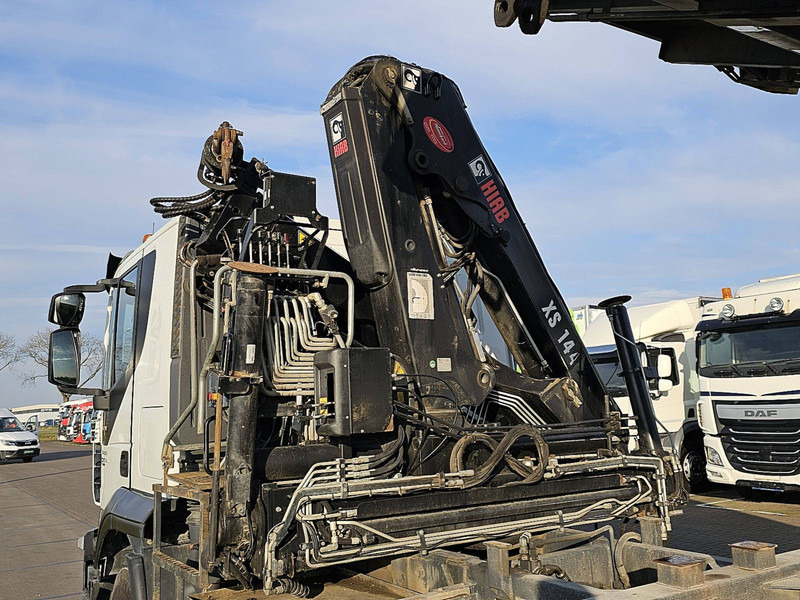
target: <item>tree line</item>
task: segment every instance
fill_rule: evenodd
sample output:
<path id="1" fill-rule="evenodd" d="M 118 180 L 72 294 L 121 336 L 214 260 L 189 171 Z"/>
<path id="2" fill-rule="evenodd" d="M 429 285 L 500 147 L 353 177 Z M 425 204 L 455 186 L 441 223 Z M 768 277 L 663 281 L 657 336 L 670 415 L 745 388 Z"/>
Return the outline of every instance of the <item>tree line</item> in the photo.
<path id="1" fill-rule="evenodd" d="M 0 373 L 8 369 L 14 372 L 23 387 L 34 387 L 39 380 L 47 381 L 48 369 L 49 339 L 53 328 L 46 328 L 35 332 L 19 344 L 14 336 L 0 331 Z M 88 333 L 81 333 L 81 381 L 80 386 L 84 386 L 97 376 L 103 366 L 104 348 L 103 340 L 98 336 Z M 69 400 L 71 394 L 61 393 L 63 401 Z"/>

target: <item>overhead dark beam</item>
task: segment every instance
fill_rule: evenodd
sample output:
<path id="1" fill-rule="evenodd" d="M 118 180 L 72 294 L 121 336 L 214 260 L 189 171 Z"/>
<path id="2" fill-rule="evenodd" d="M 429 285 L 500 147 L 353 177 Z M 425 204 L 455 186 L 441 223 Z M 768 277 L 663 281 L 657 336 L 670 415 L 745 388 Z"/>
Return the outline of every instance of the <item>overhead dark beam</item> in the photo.
<path id="1" fill-rule="evenodd" d="M 699 2 L 695 0 L 656 0 L 657 3 L 666 7 L 682 11 L 694 11 L 698 10 L 699 6 Z"/>
<path id="2" fill-rule="evenodd" d="M 747 25 L 728 26 L 728 28 L 741 34 L 782 49 L 794 52 L 800 50 L 800 39 L 797 39 L 766 27 Z"/>
<path id="3" fill-rule="evenodd" d="M 765 67 L 800 67 L 800 54 L 776 46 L 725 27 L 718 27 L 705 23 L 697 22 L 666 30 L 661 37 L 662 41 L 659 57 L 666 62 L 681 64 L 702 64 Z"/>

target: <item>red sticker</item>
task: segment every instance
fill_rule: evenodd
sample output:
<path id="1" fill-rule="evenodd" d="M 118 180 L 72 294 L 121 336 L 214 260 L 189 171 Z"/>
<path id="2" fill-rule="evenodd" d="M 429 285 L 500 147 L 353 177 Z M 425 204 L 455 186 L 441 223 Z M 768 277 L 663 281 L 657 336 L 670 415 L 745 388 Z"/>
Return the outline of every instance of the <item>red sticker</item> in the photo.
<path id="1" fill-rule="evenodd" d="M 440 150 L 446 153 L 451 153 L 454 149 L 454 142 L 452 136 L 442 123 L 436 119 L 430 116 L 423 119 L 423 127 L 427 135 L 433 144 Z"/>

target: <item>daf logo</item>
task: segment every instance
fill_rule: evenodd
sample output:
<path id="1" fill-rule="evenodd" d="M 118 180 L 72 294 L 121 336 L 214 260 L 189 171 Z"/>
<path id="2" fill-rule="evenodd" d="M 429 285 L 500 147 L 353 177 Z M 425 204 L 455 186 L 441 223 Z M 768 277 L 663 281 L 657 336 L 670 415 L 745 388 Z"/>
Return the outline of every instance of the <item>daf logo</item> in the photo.
<path id="1" fill-rule="evenodd" d="M 778 411 L 773 409 L 768 410 L 754 409 L 744 409 L 744 416 L 747 418 L 769 418 L 778 416 Z"/>

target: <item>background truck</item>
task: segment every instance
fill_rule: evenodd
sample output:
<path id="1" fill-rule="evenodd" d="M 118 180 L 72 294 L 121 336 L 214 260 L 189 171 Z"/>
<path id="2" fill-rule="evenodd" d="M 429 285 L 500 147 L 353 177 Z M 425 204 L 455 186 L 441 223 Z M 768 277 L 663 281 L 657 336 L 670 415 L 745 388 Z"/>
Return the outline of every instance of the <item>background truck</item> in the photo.
<path id="1" fill-rule="evenodd" d="M 761 280 L 741 288 L 731 297 L 706 305 L 697 330 L 699 389 L 698 420 L 704 432 L 708 476 L 711 481 L 736 486 L 744 494 L 750 496 L 763 492 L 800 491 L 800 274 Z"/>
<path id="2" fill-rule="evenodd" d="M 655 371 L 651 377 L 650 395 L 664 446 L 671 449 L 679 458 L 687 483 L 693 491 L 699 490 L 706 482 L 703 434 L 697 422 L 696 405 L 699 398 L 695 350 L 695 329 L 702 315 L 704 307 L 717 299 L 699 296 L 686 299 L 633 307 L 629 311 L 635 342 L 641 344 L 645 355 L 644 363 L 650 365 Z M 632 414 L 615 346 L 614 334 L 606 318 L 594 318 L 583 333 L 583 339 L 608 390 L 625 414 Z"/>
<path id="3" fill-rule="evenodd" d="M 82 415 L 75 414 L 83 410 L 88 406 L 91 410 L 92 402 L 92 398 L 76 398 L 63 403 L 59 406 L 58 413 L 57 424 L 58 428 L 57 433 L 57 439 L 60 441 L 72 441 L 75 436 L 75 424 L 80 416 L 82 421 Z"/>

